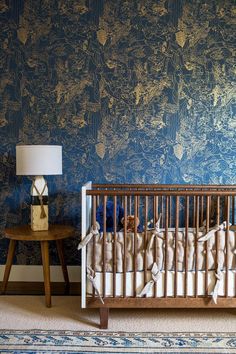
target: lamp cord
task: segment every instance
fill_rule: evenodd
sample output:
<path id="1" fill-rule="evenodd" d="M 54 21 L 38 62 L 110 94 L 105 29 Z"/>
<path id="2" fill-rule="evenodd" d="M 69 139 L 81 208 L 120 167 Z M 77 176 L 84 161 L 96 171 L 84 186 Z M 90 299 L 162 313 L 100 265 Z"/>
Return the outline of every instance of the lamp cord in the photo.
<path id="1" fill-rule="evenodd" d="M 38 195 L 40 203 L 41 208 L 41 212 L 40 217 L 42 219 L 46 217 L 46 214 L 44 209 L 43 200 L 43 194 L 47 186 L 47 182 L 45 182 L 44 187 L 41 193 L 39 191 L 35 184 L 35 182 L 33 179 L 33 186 L 35 189 Z"/>

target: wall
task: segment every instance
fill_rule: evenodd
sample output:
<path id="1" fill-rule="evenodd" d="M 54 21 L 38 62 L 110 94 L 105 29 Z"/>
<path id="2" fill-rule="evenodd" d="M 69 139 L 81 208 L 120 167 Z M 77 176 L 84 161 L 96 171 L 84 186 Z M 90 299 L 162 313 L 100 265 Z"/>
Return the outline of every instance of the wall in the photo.
<path id="1" fill-rule="evenodd" d="M 25 177 L 21 179 L 15 177 L 15 144 L 63 144 L 63 176 L 49 177 L 50 193 L 50 218 L 52 222 L 68 223 L 80 227 L 80 186 L 89 179 L 95 182 L 186 183 L 235 183 L 236 155 L 235 80 L 235 48 L 234 29 L 236 9 L 233 0 L 216 1 L 212 0 L 135 0 L 129 1 L 115 0 L 42 0 L 0 0 L 1 43 L 0 60 L 0 133 L 1 137 L 0 156 L 0 230 L 2 235 L 5 226 L 28 222 L 30 181 Z M 17 264 L 41 264 L 39 248 L 35 245 L 19 244 L 16 257 Z M 66 242 L 66 254 L 69 264 L 78 264 L 77 240 Z M 7 241 L 1 238 L 0 264 L 5 262 Z M 55 250 L 51 248 L 53 263 L 58 262 Z"/>

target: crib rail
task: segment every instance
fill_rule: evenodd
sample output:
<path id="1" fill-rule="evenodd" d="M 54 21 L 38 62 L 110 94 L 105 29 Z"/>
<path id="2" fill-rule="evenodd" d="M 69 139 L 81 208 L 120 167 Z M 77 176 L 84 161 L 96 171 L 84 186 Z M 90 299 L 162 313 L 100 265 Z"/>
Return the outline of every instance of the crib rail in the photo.
<path id="1" fill-rule="evenodd" d="M 94 232 L 97 228 L 96 218 L 97 208 L 102 205 L 103 214 L 102 231 L 101 266 L 102 298 L 105 305 L 101 305 L 98 295 L 94 289 L 91 296 L 87 297 L 87 305 L 91 307 L 99 307 L 104 306 L 115 307 L 130 306 L 136 304 L 141 307 L 175 307 L 203 307 L 211 301 L 212 290 L 210 291 L 211 282 L 210 273 L 219 271 L 225 277 L 224 288 L 224 294 L 218 297 L 218 303 L 209 306 L 226 306 L 226 300 L 231 299 L 236 306 L 236 291 L 229 293 L 229 274 L 230 266 L 236 268 L 236 260 L 232 258 L 232 241 L 236 249 L 236 238 L 234 234 L 234 241 L 230 240 L 230 224 L 235 224 L 235 205 L 236 187 L 232 185 L 164 185 L 96 184 L 86 191 L 86 196 L 90 199 L 91 226 Z M 154 282 L 152 294 L 146 294 L 140 299 L 140 291 L 152 278 L 151 268 L 148 264 L 147 246 L 150 241 L 150 233 L 156 233 L 158 221 L 159 221 L 159 236 L 154 236 L 153 263 L 158 264 L 160 256 L 160 249 L 163 249 L 163 266 L 159 271 L 162 277 Z M 122 266 L 118 265 L 117 252 L 121 246 L 119 238 L 118 209 L 119 204 L 123 209 L 123 219 L 122 234 L 123 239 L 122 250 Z M 208 235 L 214 225 L 219 225 L 225 222 L 224 241 L 223 243 L 221 231 L 215 231 L 214 235 L 203 244 L 198 242 L 201 235 L 204 223 L 204 233 Z M 132 232 L 133 236 L 133 251 L 132 266 L 130 266 L 128 257 L 129 249 L 128 227 L 130 214 L 132 215 L 134 223 Z M 95 236 L 92 240 L 92 267 L 96 271 L 96 258 L 100 244 Z M 114 221 L 111 232 L 108 223 L 107 206 L 110 201 L 113 206 L 112 216 Z M 142 233 L 144 248 L 142 261 L 141 261 L 139 221 L 142 225 Z M 140 267 L 139 262 L 142 262 L 143 282 L 140 286 Z M 199 285 L 202 278 L 204 283 L 204 289 L 200 295 Z M 118 278 L 122 277 L 122 286 L 118 295 Z M 112 276 L 112 292 L 106 289 Z M 160 282 L 163 282 L 163 293 L 160 297 Z M 180 294 L 179 281 L 183 282 L 183 290 Z M 109 251 L 112 255 L 112 263 L 109 263 L 108 257 Z M 170 295 L 170 282 L 173 282 L 173 290 Z M 193 290 L 189 291 L 190 279 Z M 235 286 L 236 290 L 236 273 L 235 274 Z M 182 258 L 182 263 L 178 260 Z"/>
<path id="2" fill-rule="evenodd" d="M 192 189 L 196 190 L 198 189 L 213 190 L 211 189 L 228 190 L 235 189 L 235 185 L 204 185 L 182 184 L 93 184 L 93 189 L 124 189 L 136 189 L 143 190 L 152 189 L 156 190 L 163 189 L 167 189 L 171 190 L 176 189 L 183 190 Z"/>
<path id="3" fill-rule="evenodd" d="M 178 196 L 176 195 L 183 196 L 218 196 L 216 195 L 223 196 L 236 196 L 236 188 L 235 188 L 231 190 L 199 190 L 190 189 L 182 190 L 167 190 L 163 189 L 157 190 L 153 190 L 149 189 L 145 190 L 92 190 L 87 191 L 87 195 L 102 196 L 102 195 L 117 196 Z"/>

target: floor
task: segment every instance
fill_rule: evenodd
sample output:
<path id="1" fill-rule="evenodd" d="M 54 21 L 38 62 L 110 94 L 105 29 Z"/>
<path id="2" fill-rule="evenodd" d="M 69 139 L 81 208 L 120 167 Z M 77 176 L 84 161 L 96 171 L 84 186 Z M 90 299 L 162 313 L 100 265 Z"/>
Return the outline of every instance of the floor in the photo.
<path id="1" fill-rule="evenodd" d="M 99 317 L 98 310 L 90 309 L 80 310 L 80 298 L 76 296 L 54 296 L 52 299 L 53 308 L 46 308 L 44 302 L 44 296 L 0 296 L 0 329 L 31 329 L 64 330 L 97 330 L 99 327 Z M 191 310 L 159 309 L 112 309 L 110 312 L 109 325 L 109 330 L 114 331 L 128 331 L 147 332 L 151 331 L 172 332 L 229 332 L 236 331 L 236 309 L 211 309 L 207 310 L 203 309 Z"/>

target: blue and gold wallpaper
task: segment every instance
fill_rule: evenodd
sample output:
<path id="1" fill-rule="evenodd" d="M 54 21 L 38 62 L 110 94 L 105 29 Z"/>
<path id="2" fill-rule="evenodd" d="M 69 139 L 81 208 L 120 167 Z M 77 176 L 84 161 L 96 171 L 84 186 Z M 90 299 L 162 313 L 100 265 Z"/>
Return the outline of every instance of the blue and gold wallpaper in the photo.
<path id="1" fill-rule="evenodd" d="M 82 184 L 89 180 L 96 182 L 183 183 L 221 183 L 234 184 L 236 180 L 235 46 L 236 5 L 235 0 L 27 0 L 0 0 L 0 71 L 1 75 L 0 88 L 0 189 L 0 263 L 5 263 L 7 242 L 3 237 L 4 227 L 26 223 L 29 219 L 29 191 L 31 182 L 27 177 L 21 178 L 15 176 L 15 144 L 63 144 L 63 176 L 48 177 L 50 196 L 50 221 L 80 226 L 80 189 Z M 19 243 L 15 261 L 19 264 L 41 264 L 40 251 L 37 245 Z M 66 256 L 69 264 L 78 264 L 77 239 L 66 242 Z M 58 263 L 56 251 L 51 248 L 53 263 Z"/>

